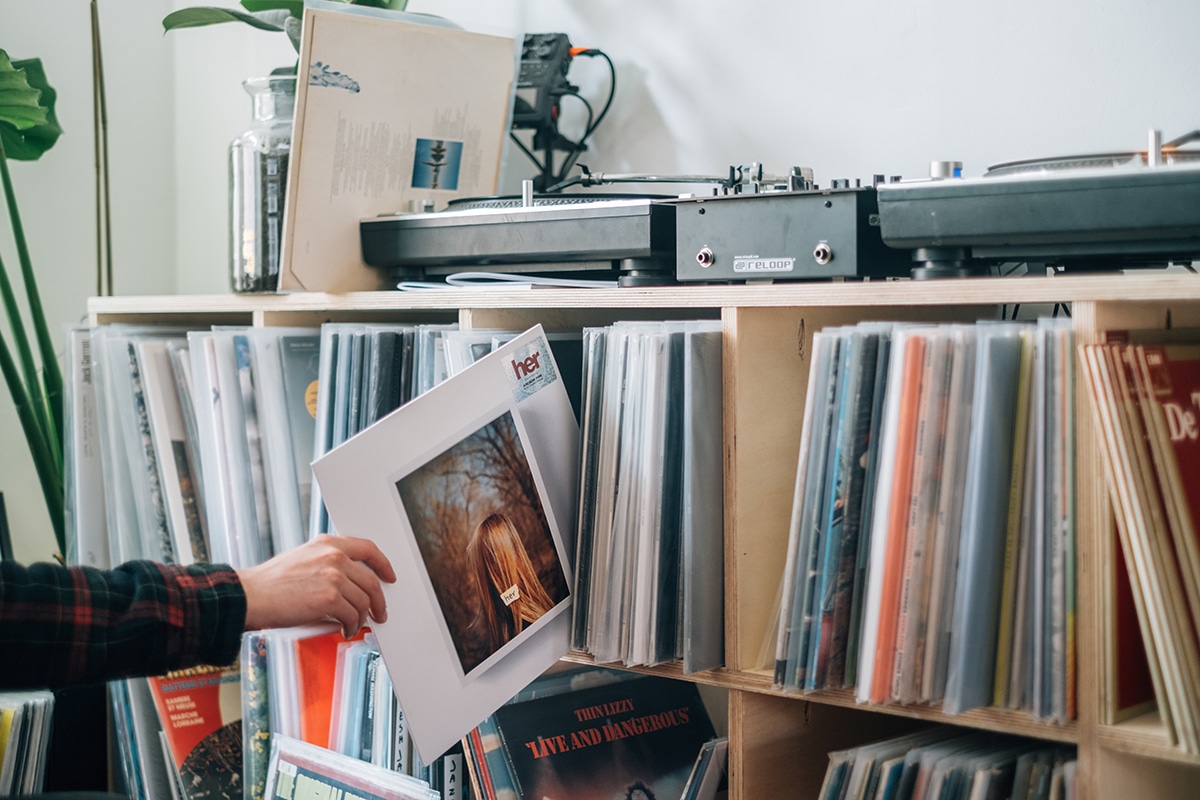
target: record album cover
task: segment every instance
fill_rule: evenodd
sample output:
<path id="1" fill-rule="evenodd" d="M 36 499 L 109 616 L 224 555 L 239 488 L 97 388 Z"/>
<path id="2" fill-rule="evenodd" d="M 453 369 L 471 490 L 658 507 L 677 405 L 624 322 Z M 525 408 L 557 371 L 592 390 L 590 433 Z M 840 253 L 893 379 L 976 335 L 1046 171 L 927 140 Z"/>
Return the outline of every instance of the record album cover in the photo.
<path id="1" fill-rule="evenodd" d="M 544 333 L 538 325 L 395 411 L 314 462 L 314 473 L 338 533 L 375 540 L 397 572 L 397 582 L 384 586 L 389 618 L 372 626 L 422 760 L 429 764 L 473 727 L 567 652 L 570 621 L 570 539 L 578 465 L 578 426 Z"/>
<path id="2" fill-rule="evenodd" d="M 496 194 L 502 150 L 508 134 L 518 47 L 512 38 L 456 29 L 438 17 L 377 10 L 366 12 L 333 3 L 304 9 L 294 126 L 289 167 L 279 282 L 282 291 L 345 291 L 383 288 L 386 276 L 362 263 L 359 235 L 359 220 L 408 208 L 412 202 L 430 201 L 440 210 L 450 198 Z"/>
<path id="3" fill-rule="evenodd" d="M 243 760 L 241 687 L 240 667 L 236 664 L 226 668 L 198 667 L 147 679 L 166 739 L 172 762 L 188 800 L 240 800 L 243 796 L 242 772 Z"/>
<path id="4" fill-rule="evenodd" d="M 521 800 L 679 800 L 701 747 L 716 735 L 695 684 L 653 677 L 645 677 L 501 707 L 495 714 L 501 740 L 516 779 Z"/>

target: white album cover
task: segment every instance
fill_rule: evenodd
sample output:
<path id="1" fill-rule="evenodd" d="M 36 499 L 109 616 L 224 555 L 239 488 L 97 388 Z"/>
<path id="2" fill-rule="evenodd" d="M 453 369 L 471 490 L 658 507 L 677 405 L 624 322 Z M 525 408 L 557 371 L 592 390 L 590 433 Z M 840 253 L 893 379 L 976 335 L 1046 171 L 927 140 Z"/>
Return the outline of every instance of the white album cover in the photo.
<path id="1" fill-rule="evenodd" d="M 372 13 L 355 13 L 360 7 L 320 3 L 304 11 L 281 248 L 279 287 L 281 291 L 352 291 L 384 288 L 385 274 L 362 263 L 359 235 L 360 219 L 407 210 L 414 201 L 429 201 L 439 210 L 452 198 L 496 194 L 503 149 L 508 134 L 514 79 L 518 62 L 514 39 L 453 28 L 437 17 L 372 9 Z"/>
<path id="2" fill-rule="evenodd" d="M 314 462 L 313 470 L 338 534 L 373 539 L 395 567 L 398 581 L 384 587 L 389 620 L 371 624 L 422 761 L 431 762 L 569 650 L 572 524 L 575 513 L 578 429 L 567 392 L 542 329 L 538 325 L 392 413 Z"/>

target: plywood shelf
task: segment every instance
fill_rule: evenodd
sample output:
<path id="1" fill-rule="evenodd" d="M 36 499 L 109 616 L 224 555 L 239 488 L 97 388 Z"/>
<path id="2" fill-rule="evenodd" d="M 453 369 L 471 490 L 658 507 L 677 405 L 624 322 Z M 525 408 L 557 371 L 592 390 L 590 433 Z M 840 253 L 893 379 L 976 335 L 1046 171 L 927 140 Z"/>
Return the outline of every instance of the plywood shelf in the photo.
<path id="1" fill-rule="evenodd" d="M 812 282 L 765 285 L 699 285 L 605 289 L 455 289 L 415 292 L 300 293 L 296 294 L 137 296 L 91 298 L 88 311 L 101 322 L 113 317 L 169 318 L 222 313 L 236 315 L 349 312 L 360 316 L 392 311 L 440 310 L 451 311 L 463 308 L 529 308 L 552 309 L 622 308 L 823 307 L 883 307 L 1063 303 L 1112 300 L 1137 301 L 1200 299 L 1200 275 L 1148 272 L 1143 273 L 1070 276 L 1001 278 L 995 277 L 916 281 L 900 280 L 825 283 Z"/>
<path id="2" fill-rule="evenodd" d="M 1004 732 L 1052 741 L 1073 744 L 1078 742 L 1078 726 L 1075 721 L 1062 725 L 1036 720 L 1027 713 L 990 708 L 977 709 L 957 715 L 946 714 L 934 706 L 866 705 L 857 702 L 851 689 L 803 693 L 784 691 L 773 686 L 772 677 L 767 671 L 735 672 L 724 668 L 688 674 L 684 674 L 678 662 L 648 667 L 616 667 L 645 674 L 693 682 L 732 690 L 773 696 L 795 703 L 812 703 L 956 726 Z M 573 651 L 565 659 L 575 663 L 611 666 L 597 663 L 590 655 Z"/>
<path id="3" fill-rule="evenodd" d="M 1101 747 L 1120 752 L 1200 767 L 1200 754 L 1189 754 L 1179 747 L 1169 743 L 1167 732 L 1157 711 L 1144 714 L 1118 724 L 1099 726 L 1097 738 Z"/>
<path id="4" fill-rule="evenodd" d="M 1194 797 L 1200 782 L 1200 759 L 1170 746 L 1156 714 L 1106 726 L 1109 676 L 1105 655 L 1112 646 L 1104 566 L 1112 528 L 1102 476 L 1097 467 L 1099 454 L 1086 405 L 1077 412 L 1078 603 L 1077 622 L 1078 720 L 1063 726 L 1036 721 L 1024 713 L 983 708 L 952 717 L 933 707 L 860 706 L 848 690 L 796 695 L 773 688 L 770 672 L 759 668 L 760 651 L 774 624 L 774 605 L 786 549 L 811 333 L 823 326 L 869 320 L 971 320 L 1006 316 L 1014 305 L 1069 304 L 1078 342 L 1095 341 L 1105 329 L 1200 325 L 1200 275 L 1150 270 L 1141 272 L 1041 277 L 694 286 L 606 289 L 453 290 L 424 292 L 92 298 L 87 309 L 93 323 L 166 321 L 177 324 L 313 325 L 328 320 L 439 322 L 457 320 L 466 327 L 523 327 L 539 322 L 549 329 L 606 324 L 614 320 L 701 317 L 722 319 L 726 389 L 726 668 L 685 675 L 677 664 L 635 670 L 721 688 L 728 696 L 731 797 L 735 800 L 772 796 L 815 797 L 829 749 L 871 741 L 922 725 L 945 724 L 1017 734 L 1079 746 L 1080 798 Z M 567 660 L 594 664 L 588 655 L 572 653 Z"/>

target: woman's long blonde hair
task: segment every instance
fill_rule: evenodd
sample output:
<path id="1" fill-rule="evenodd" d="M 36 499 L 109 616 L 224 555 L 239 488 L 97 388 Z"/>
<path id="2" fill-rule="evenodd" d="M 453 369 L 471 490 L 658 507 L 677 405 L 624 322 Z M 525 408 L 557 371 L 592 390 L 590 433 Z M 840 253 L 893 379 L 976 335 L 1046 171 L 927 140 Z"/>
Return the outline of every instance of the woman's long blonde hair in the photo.
<path id="1" fill-rule="evenodd" d="M 543 586 L 514 525 L 507 515 L 493 512 L 477 526 L 467 546 L 467 557 L 483 602 L 480 616 L 483 628 L 494 648 L 498 648 L 522 630 L 524 626 L 537 620 L 554 605 Z M 516 586 L 518 597 L 506 606 L 502 594 Z"/>

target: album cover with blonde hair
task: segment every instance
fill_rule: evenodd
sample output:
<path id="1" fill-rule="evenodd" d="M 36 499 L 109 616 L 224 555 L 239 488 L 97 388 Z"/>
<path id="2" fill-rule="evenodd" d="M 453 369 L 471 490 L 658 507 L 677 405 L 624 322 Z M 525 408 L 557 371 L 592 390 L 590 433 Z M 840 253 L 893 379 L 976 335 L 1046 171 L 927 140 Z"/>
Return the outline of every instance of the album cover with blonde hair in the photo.
<path id="1" fill-rule="evenodd" d="M 540 325 L 528 331 L 396 411 L 313 463 L 314 472 L 337 532 L 375 540 L 396 569 L 398 582 L 385 586 L 388 621 L 372 625 L 423 762 L 430 762 L 567 652 L 569 641 L 572 575 L 570 560 L 578 463 L 578 428 L 568 395 Z"/>

